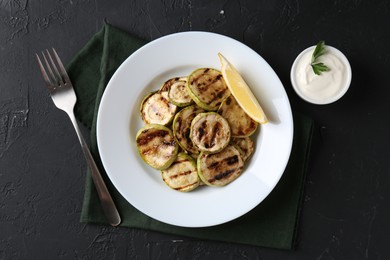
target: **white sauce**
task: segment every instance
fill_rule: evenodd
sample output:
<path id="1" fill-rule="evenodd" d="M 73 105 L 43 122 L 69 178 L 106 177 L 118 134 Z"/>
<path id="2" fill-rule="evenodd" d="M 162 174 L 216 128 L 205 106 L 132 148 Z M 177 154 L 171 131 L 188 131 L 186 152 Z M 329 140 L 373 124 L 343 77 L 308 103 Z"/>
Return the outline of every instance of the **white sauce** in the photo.
<path id="1" fill-rule="evenodd" d="M 316 62 L 322 62 L 330 69 L 329 71 L 321 72 L 321 75 L 315 75 L 311 66 L 311 59 L 314 48 L 304 53 L 296 62 L 296 67 L 294 73 L 296 86 L 301 94 L 310 100 L 320 103 L 325 103 L 341 94 L 344 89 L 348 87 L 351 74 L 348 70 L 346 63 L 334 52 L 326 46 L 327 52 L 323 55 L 317 58 Z"/>

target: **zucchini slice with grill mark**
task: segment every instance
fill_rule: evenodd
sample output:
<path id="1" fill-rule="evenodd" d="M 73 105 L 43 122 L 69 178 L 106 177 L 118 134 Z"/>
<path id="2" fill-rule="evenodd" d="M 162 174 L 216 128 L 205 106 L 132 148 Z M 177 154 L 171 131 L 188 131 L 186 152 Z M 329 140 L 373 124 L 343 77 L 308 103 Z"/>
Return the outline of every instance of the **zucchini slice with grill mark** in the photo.
<path id="1" fill-rule="evenodd" d="M 179 145 L 187 152 L 195 156 L 199 155 L 199 151 L 197 147 L 195 147 L 190 137 L 190 133 L 191 123 L 194 118 L 200 113 L 206 112 L 202 109 L 195 105 L 193 105 L 183 109 L 177 113 L 173 121 L 172 128 L 174 136 Z"/>
<path id="2" fill-rule="evenodd" d="M 201 68 L 192 72 L 188 78 L 188 83 L 187 85 L 189 94 L 198 106 L 206 110 L 211 111 L 216 111 L 224 99 L 230 95 L 230 92 L 222 76 L 221 72 L 215 69 L 209 68 Z"/>
<path id="3" fill-rule="evenodd" d="M 162 178 L 165 183 L 171 188 L 179 191 L 186 192 L 190 191 L 198 187 L 200 183 L 200 180 L 197 171 L 196 163 L 194 159 L 190 156 L 184 153 L 178 153 L 176 160 L 172 163 L 170 167 L 162 171 L 161 172 Z"/>
<path id="4" fill-rule="evenodd" d="M 194 102 L 190 95 L 189 95 L 187 87 L 186 88 L 187 82 L 188 77 L 176 77 L 166 81 L 161 88 L 161 90 L 168 91 L 168 98 L 171 103 L 177 106 L 182 107 L 188 106 Z"/>
<path id="5" fill-rule="evenodd" d="M 172 131 L 168 128 L 164 126 L 156 124 L 150 124 L 145 126 L 139 130 L 136 136 L 136 142 L 139 153 L 141 157 L 147 164 L 156 169 L 161 170 L 168 168 L 176 158 L 178 151 L 178 146 L 174 138 Z"/>
<path id="6" fill-rule="evenodd" d="M 254 147 L 254 143 L 249 137 L 246 137 L 242 138 L 232 138 L 231 140 L 231 144 L 237 148 L 240 152 L 244 161 L 245 161 L 251 156 L 254 151 L 255 145 Z"/>
<path id="7" fill-rule="evenodd" d="M 248 116 L 244 111 L 239 105 L 234 97 L 231 95 L 224 100 L 218 110 L 218 113 L 222 115 L 228 122 L 231 128 L 231 133 L 232 137 L 244 137 L 252 135 L 256 130 L 258 126 L 258 123 Z"/>
<path id="8" fill-rule="evenodd" d="M 142 120 L 147 124 L 155 124 L 166 125 L 170 123 L 173 119 L 177 110 L 177 106 L 171 103 L 168 98 L 168 91 L 163 91 L 159 91 L 150 93 L 145 97 L 141 103 L 140 110 Z"/>
<path id="9" fill-rule="evenodd" d="M 209 154 L 201 153 L 197 160 L 198 173 L 200 178 L 206 185 L 213 186 L 222 186 L 226 185 L 230 183 L 240 176 L 242 172 L 244 163 L 240 153 L 234 146 L 229 145 L 225 149 L 218 153 L 214 154 Z"/>
<path id="10" fill-rule="evenodd" d="M 220 115 L 214 112 L 199 113 L 191 122 L 190 137 L 194 145 L 202 152 L 210 154 L 219 152 L 226 147 L 229 143 L 231 135 L 230 127 L 227 121 Z"/>

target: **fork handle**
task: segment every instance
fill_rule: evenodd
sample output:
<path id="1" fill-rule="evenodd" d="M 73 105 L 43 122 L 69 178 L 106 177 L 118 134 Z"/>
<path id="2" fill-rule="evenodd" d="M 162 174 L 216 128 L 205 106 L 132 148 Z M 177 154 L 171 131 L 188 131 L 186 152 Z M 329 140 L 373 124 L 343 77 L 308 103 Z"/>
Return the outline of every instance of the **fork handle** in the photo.
<path id="1" fill-rule="evenodd" d="M 74 112 L 67 112 L 72 122 L 77 134 L 85 157 L 92 173 L 92 178 L 96 188 L 98 195 L 100 199 L 103 210 L 108 221 L 110 225 L 115 226 L 119 225 L 121 223 L 121 219 L 115 204 L 108 190 L 92 156 L 79 128 L 78 124 L 73 113 Z"/>

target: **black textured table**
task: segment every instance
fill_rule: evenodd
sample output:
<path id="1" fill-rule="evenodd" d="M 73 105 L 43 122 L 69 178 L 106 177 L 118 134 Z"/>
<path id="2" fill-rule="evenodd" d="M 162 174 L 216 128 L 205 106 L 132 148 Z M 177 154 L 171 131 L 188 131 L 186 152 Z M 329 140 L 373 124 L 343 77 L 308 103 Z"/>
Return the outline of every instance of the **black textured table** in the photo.
<path id="1" fill-rule="evenodd" d="M 388 222 L 390 218 L 390 156 L 389 120 L 390 82 L 389 78 L 390 60 L 389 50 L 390 4 L 386 1 L 178 1 L 80 1 L 46 1 L 0 0 L 0 259 L 213 259 L 389 259 L 390 228 Z M 306 183 L 296 249 L 289 251 L 199 240 L 139 230 L 80 224 L 79 221 L 83 195 L 86 166 L 75 132 L 66 115 L 55 108 L 43 83 L 35 58 L 35 52 L 53 46 L 59 51 L 66 64 L 101 27 L 104 21 L 149 41 L 171 33 L 193 30 L 211 31 L 229 36 L 242 42 L 257 51 L 273 68 L 281 79 L 293 108 L 313 118 L 317 125 Z M 293 91 L 289 78 L 290 68 L 300 51 L 322 40 L 342 51 L 351 63 L 353 75 L 350 91 L 339 101 L 330 105 L 318 106 L 304 102 Z"/>

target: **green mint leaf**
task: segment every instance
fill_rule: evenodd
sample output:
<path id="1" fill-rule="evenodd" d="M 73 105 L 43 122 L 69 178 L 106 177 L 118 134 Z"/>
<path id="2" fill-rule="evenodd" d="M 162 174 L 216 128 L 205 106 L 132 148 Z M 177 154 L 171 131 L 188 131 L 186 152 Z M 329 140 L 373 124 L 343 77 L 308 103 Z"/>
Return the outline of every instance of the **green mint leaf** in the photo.
<path id="1" fill-rule="evenodd" d="M 322 72 L 325 72 L 330 70 L 325 64 L 321 62 L 322 63 L 318 63 L 312 64 L 311 65 L 315 74 L 317 75 L 321 75 Z"/>
<path id="2" fill-rule="evenodd" d="M 321 62 L 317 62 L 318 57 L 319 57 L 324 54 L 325 54 L 326 50 L 325 47 L 325 43 L 324 41 L 320 41 L 316 46 L 316 47 L 312 55 L 311 61 L 311 65 L 315 74 L 317 75 L 321 75 L 321 72 L 329 71 L 330 70 L 325 64 Z"/>
<path id="3" fill-rule="evenodd" d="M 316 47 L 313 53 L 311 62 L 314 63 L 317 58 L 325 53 L 325 43 L 324 41 L 320 41 L 316 46 Z"/>

